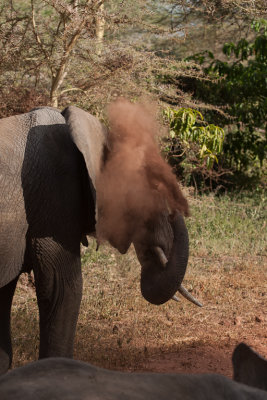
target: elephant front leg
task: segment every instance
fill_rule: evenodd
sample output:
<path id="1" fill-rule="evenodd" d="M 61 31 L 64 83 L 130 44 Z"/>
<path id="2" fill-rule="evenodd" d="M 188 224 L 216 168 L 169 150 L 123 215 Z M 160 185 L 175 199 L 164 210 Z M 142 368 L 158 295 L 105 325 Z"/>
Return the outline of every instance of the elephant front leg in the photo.
<path id="1" fill-rule="evenodd" d="M 34 269 L 36 289 L 39 310 L 40 326 L 40 341 L 39 358 L 60 356 L 61 357 L 73 357 L 74 338 L 82 293 L 82 287 L 81 264 L 79 254 L 74 254 L 59 247 L 56 243 L 50 242 L 48 247 L 49 253 L 46 249 L 45 239 L 44 242 L 38 251 Z"/>
<path id="2" fill-rule="evenodd" d="M 10 317 L 12 301 L 17 282 L 18 278 L 16 279 L 12 281 L 4 287 L 0 288 L 0 374 L 5 373 L 11 365 L 12 361 L 12 347 L 11 340 Z"/>

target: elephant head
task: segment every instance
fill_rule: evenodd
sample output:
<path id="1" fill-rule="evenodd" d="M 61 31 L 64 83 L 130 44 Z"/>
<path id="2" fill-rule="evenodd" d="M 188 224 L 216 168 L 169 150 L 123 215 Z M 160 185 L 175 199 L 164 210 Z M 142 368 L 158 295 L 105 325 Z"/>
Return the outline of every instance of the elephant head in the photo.
<path id="1" fill-rule="evenodd" d="M 183 216 L 188 214 L 188 207 L 187 202 L 181 192 L 171 169 L 161 157 L 154 137 L 155 125 L 151 118 L 143 111 L 141 107 L 124 101 L 119 101 L 109 109 L 110 125 L 109 132 L 96 118 L 72 105 L 62 112 L 70 129 L 73 140 L 84 157 L 95 195 L 96 221 L 96 230 L 98 241 L 107 240 L 123 254 L 133 242 L 141 267 L 141 291 L 144 298 L 152 304 L 162 304 L 172 298 L 178 300 L 175 294 L 177 290 L 188 299 L 198 305 L 202 305 L 192 297 L 182 285 L 188 261 L 188 235 Z"/>

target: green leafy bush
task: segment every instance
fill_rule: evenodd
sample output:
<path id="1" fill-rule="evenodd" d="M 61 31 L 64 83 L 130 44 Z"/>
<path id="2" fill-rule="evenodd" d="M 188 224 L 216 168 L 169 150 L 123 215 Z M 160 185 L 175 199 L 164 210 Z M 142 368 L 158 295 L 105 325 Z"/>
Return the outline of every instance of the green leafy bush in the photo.
<path id="1" fill-rule="evenodd" d="M 181 108 L 177 110 L 169 107 L 164 110 L 164 116 L 170 127 L 168 138 L 165 138 L 164 147 L 164 151 L 170 163 L 178 172 L 182 173 L 186 183 L 193 181 L 196 186 L 196 176 L 201 174 L 201 183 L 203 184 L 206 178 L 211 177 L 214 163 L 218 164 L 218 160 L 217 156 L 222 152 L 224 137 L 224 133 L 223 129 L 212 124 L 205 124 L 202 114 L 196 110 L 188 108 Z"/>
<path id="2" fill-rule="evenodd" d="M 250 171 L 261 173 L 264 160 L 266 156 L 266 148 L 267 142 L 266 138 L 267 126 L 266 118 L 267 110 L 267 21 L 262 20 L 252 23 L 252 29 L 256 32 L 254 40 L 250 42 L 245 38 L 241 39 L 237 44 L 232 43 L 226 43 L 223 48 L 223 53 L 230 61 L 215 59 L 213 54 L 207 51 L 201 54 L 194 55 L 191 59 L 201 64 L 211 80 L 204 82 L 196 82 L 195 91 L 195 97 L 199 100 L 225 108 L 228 116 L 209 111 L 204 115 L 207 119 L 219 124 L 224 127 L 226 135 L 224 145 L 224 159 L 225 165 L 239 172 L 246 173 Z"/>

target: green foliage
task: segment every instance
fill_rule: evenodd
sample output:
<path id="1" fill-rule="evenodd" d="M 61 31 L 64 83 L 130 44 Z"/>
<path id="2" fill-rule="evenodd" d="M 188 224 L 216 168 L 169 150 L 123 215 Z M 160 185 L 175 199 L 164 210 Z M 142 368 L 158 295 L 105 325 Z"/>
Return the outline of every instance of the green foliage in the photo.
<path id="1" fill-rule="evenodd" d="M 169 107 L 164 110 L 164 115 L 170 127 L 169 137 L 166 141 L 164 150 L 168 158 L 172 165 L 179 164 L 186 179 L 187 183 L 190 183 L 191 177 L 195 170 L 200 169 L 204 172 L 213 168 L 214 162 L 218 163 L 218 155 L 222 152 L 224 137 L 224 133 L 223 129 L 212 124 L 208 125 L 204 123 L 204 119 L 202 115 L 199 111 L 188 108 L 181 108 L 177 110 Z"/>
<path id="2" fill-rule="evenodd" d="M 218 164 L 217 154 L 220 154 L 222 150 L 222 146 L 224 138 L 224 130 L 214 125 L 199 126 L 197 123 L 198 116 L 202 122 L 204 119 L 202 115 L 199 111 L 188 108 L 182 108 L 178 110 L 170 108 L 165 109 L 164 113 L 170 125 L 170 138 L 181 140 L 185 147 L 190 148 L 191 143 L 194 143 L 198 145 L 198 157 L 200 161 L 206 163 L 207 168 L 212 168 L 215 160 Z"/>
<path id="3" fill-rule="evenodd" d="M 226 107 L 229 117 L 219 118 L 219 123 L 225 127 L 226 137 L 224 148 L 225 160 L 228 166 L 242 172 L 248 171 L 252 168 L 261 168 L 266 154 L 266 134 L 267 126 L 266 122 L 267 106 L 267 20 L 253 21 L 252 28 L 257 34 L 252 42 L 243 37 L 236 45 L 232 42 L 224 44 L 223 52 L 229 61 L 214 59 L 213 53 L 207 52 L 190 57 L 203 66 L 205 71 L 214 81 L 196 84 L 196 97 L 212 104 Z M 208 119 L 218 120 L 218 115 L 210 113 Z"/>

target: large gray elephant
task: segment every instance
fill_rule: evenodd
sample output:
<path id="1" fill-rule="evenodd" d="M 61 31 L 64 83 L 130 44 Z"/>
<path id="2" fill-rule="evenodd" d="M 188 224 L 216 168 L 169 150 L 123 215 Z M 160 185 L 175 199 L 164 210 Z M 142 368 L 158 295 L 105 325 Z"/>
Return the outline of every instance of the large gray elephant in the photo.
<path id="1" fill-rule="evenodd" d="M 266 373 L 266 359 L 260 366 L 256 361 L 256 355 L 247 364 L 247 368 L 251 375 L 248 383 L 244 375 L 241 383 L 235 382 L 224 376 L 215 374 L 176 374 L 130 373 L 106 370 L 83 362 L 62 358 L 52 358 L 35 362 L 14 370 L 0 377 L 0 398 L 4 400 L 59 400 L 63 399 L 72 400 L 162 400 L 170 399 L 177 400 L 267 400 L 267 391 L 249 386 L 258 386 L 258 376 Z M 234 365 L 234 372 L 237 376 L 240 366 Z M 248 348 L 247 352 L 252 351 Z M 267 374 L 264 379 L 267 380 Z"/>
<path id="2" fill-rule="evenodd" d="M 11 364 L 12 356 L 10 325 L 10 312 L 13 297 L 19 275 L 23 272 L 34 271 L 40 323 L 40 340 L 39 357 L 72 357 L 74 336 L 82 292 L 82 284 L 80 250 L 80 242 L 86 242 L 86 236 L 95 233 L 96 216 L 101 210 L 97 209 L 97 198 L 96 183 L 98 176 L 105 167 L 108 151 L 107 130 L 96 118 L 80 109 L 70 106 L 62 112 L 48 107 L 36 109 L 26 114 L 5 118 L 0 121 L 0 257 L 0 372 L 6 371 Z M 172 298 L 178 289 L 188 297 L 181 284 L 186 270 L 188 255 L 188 235 L 181 213 L 177 212 L 171 219 L 167 211 L 161 212 L 145 224 L 146 230 L 139 239 L 135 234 L 134 245 L 141 264 L 141 287 L 143 296 L 152 303 L 161 304 Z"/>

